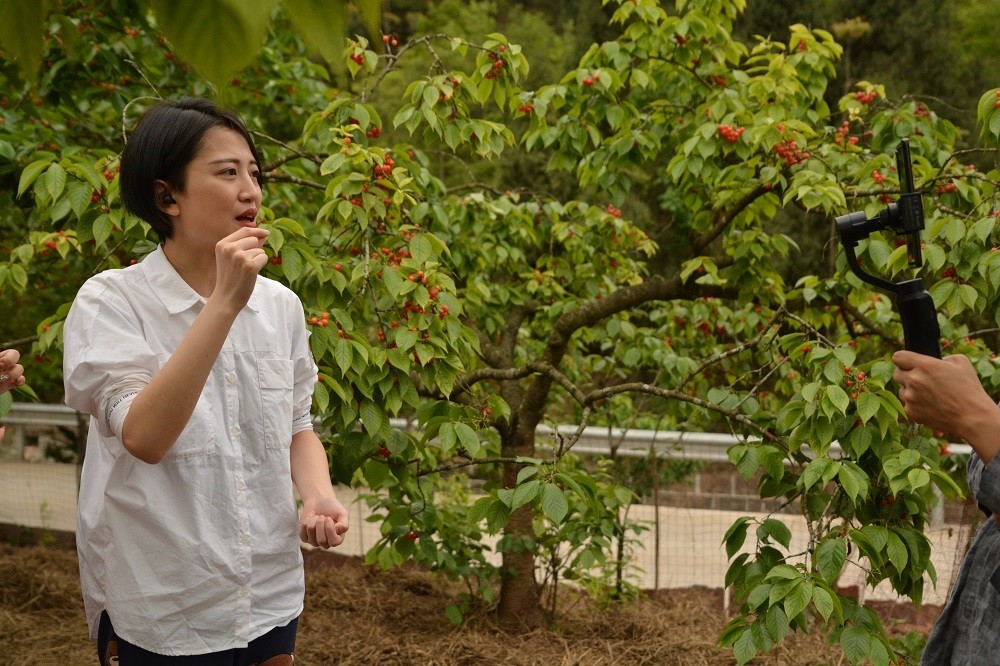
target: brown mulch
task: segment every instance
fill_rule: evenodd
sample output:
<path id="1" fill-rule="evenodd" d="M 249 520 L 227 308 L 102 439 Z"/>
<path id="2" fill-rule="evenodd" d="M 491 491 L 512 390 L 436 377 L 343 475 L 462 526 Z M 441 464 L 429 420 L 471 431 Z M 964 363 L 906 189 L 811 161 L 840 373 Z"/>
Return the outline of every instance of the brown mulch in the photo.
<path id="1" fill-rule="evenodd" d="M 600 610 L 584 599 L 568 597 L 553 627 L 528 633 L 504 633 L 487 614 L 473 613 L 459 629 L 446 620 L 445 610 L 463 588 L 447 580 L 412 568 L 382 571 L 330 553 L 308 552 L 306 556 L 307 598 L 299 626 L 296 664 L 421 665 L 542 665 L 546 666 L 667 664 L 680 666 L 731 665 L 735 663 L 730 651 L 717 648 L 714 642 L 727 621 L 718 591 L 694 589 L 661 591 L 655 598 Z M 0 651 L 4 662 L 24 666 L 57 666 L 97 664 L 95 652 L 86 635 L 75 553 L 57 548 L 0 546 Z M 825 638 L 816 634 L 794 634 L 771 653 L 754 661 L 761 666 L 832 665 L 847 663 L 838 649 L 828 647 Z M 929 623 L 897 609 L 895 621 L 887 617 L 887 624 L 926 631 Z"/>

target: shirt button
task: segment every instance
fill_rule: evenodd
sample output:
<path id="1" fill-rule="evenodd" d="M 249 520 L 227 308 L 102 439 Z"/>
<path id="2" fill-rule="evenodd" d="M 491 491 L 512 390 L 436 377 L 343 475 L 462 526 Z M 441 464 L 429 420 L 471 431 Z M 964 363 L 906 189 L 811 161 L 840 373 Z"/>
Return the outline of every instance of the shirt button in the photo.
<path id="1" fill-rule="evenodd" d="M 236 379 L 236 377 L 234 373 L 228 373 L 225 377 L 227 383 L 231 384 L 235 383 Z"/>
<path id="2" fill-rule="evenodd" d="M 249 543 L 250 539 L 249 535 L 243 534 L 240 538 L 240 542 L 245 545 Z"/>
<path id="3" fill-rule="evenodd" d="M 236 485 L 238 491 L 243 491 L 246 489 L 246 484 L 241 480 L 239 480 Z"/>
<path id="4" fill-rule="evenodd" d="M 239 426 L 233 425 L 235 426 L 232 426 L 230 431 L 233 436 L 236 436 L 240 434 L 240 430 Z"/>
<path id="5" fill-rule="evenodd" d="M 245 598 L 249 596 L 250 592 L 249 588 L 245 587 L 242 587 L 240 591 L 240 596 Z"/>

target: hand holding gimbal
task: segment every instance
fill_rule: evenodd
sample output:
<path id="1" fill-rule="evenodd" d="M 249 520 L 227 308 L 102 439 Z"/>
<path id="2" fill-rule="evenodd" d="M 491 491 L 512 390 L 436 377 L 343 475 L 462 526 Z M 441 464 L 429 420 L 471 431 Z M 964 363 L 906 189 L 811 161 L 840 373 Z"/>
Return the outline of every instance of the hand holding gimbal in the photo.
<path id="1" fill-rule="evenodd" d="M 903 327 L 905 349 L 940 359 L 940 332 L 932 298 L 924 288 L 921 278 L 913 278 L 896 284 L 867 273 L 859 266 L 855 250 L 859 241 L 865 239 L 873 232 L 888 229 L 899 235 L 906 235 L 909 265 L 913 269 L 922 266 L 920 233 L 925 226 L 920 192 L 914 191 L 912 168 L 908 139 L 904 138 L 895 152 L 901 191 L 900 199 L 880 211 L 876 217 L 868 219 L 863 212 L 855 212 L 835 218 L 848 263 L 853 273 L 862 280 L 895 296 Z"/>

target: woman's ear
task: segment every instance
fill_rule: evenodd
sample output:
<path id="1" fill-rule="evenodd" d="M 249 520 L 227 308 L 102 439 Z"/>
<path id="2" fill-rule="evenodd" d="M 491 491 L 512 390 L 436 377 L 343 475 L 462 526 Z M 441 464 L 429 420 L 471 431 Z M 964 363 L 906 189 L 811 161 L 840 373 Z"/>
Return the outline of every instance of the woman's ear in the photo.
<path id="1" fill-rule="evenodd" d="M 154 184 L 154 194 L 156 205 L 164 212 L 170 214 L 169 208 L 176 205 L 177 201 L 172 195 L 170 191 L 169 186 L 165 181 L 157 180 Z"/>

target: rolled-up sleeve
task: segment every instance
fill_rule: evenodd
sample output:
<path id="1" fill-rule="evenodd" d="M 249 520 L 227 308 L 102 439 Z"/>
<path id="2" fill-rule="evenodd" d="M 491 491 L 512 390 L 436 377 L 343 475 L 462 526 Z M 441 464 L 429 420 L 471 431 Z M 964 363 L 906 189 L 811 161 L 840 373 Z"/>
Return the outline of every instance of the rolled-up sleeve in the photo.
<path id="1" fill-rule="evenodd" d="M 120 292 L 97 276 L 85 283 L 75 299 L 64 325 L 64 358 L 63 362 L 65 397 L 67 406 L 92 415 L 102 437 L 121 439 L 121 428 L 133 397 L 148 384 L 158 367 L 157 358 L 142 335 L 141 325 L 129 303 Z"/>

